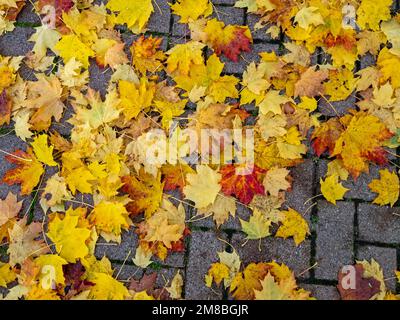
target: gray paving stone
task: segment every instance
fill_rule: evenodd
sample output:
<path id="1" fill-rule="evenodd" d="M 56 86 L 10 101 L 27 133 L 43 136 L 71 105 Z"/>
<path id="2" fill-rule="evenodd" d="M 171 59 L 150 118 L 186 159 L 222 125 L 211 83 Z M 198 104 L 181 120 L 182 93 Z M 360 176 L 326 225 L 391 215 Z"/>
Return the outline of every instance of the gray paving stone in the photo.
<path id="1" fill-rule="evenodd" d="M 265 25 L 263 28 L 255 30 L 255 26 L 258 21 L 259 21 L 260 17 L 260 16 L 253 14 L 248 14 L 247 17 L 247 24 L 249 27 L 251 31 L 254 40 L 268 41 L 275 40 L 271 38 L 271 35 L 266 33 L 270 26 L 271 25 Z"/>
<path id="2" fill-rule="evenodd" d="M 31 3 L 28 1 L 25 7 L 22 9 L 17 18 L 17 22 L 22 23 L 28 23 L 32 24 L 41 25 L 41 20 L 39 16 L 35 13 L 32 3 Z"/>
<path id="3" fill-rule="evenodd" d="M 392 208 L 388 206 L 381 207 L 376 205 L 365 203 L 360 203 L 358 206 L 358 239 L 365 241 L 393 244 L 400 244 L 400 221 L 399 217 L 400 213 L 400 208 Z"/>
<path id="4" fill-rule="evenodd" d="M 338 201 L 336 207 L 326 201 L 318 201 L 318 223 L 316 229 L 316 260 L 318 264 L 315 270 L 315 277 L 318 279 L 325 279 L 336 280 L 339 269 L 345 265 L 353 264 L 353 248 L 354 244 L 353 237 L 354 230 L 353 230 L 355 206 L 354 203 Z"/>
<path id="5" fill-rule="evenodd" d="M 127 285 L 128 285 L 132 278 L 133 279 L 138 280 L 142 277 L 144 273 L 143 269 L 133 265 L 116 263 L 112 263 L 112 267 L 114 271 L 113 275 L 115 279 L 116 279 L 122 282 Z"/>
<path id="6" fill-rule="evenodd" d="M 122 234 L 122 239 L 121 244 L 117 244 L 112 242 L 107 243 L 101 236 L 97 243 L 95 250 L 95 256 L 100 259 L 104 256 L 106 256 L 111 260 L 124 261 L 128 255 L 128 260 L 132 262 L 132 259 L 135 255 L 136 249 L 138 245 L 138 238 L 135 232 L 133 227 L 128 232 L 124 231 Z"/>
<path id="7" fill-rule="evenodd" d="M 398 270 L 397 269 L 397 253 L 395 248 L 387 248 L 372 246 L 362 246 L 358 248 L 357 260 L 362 260 L 367 259 L 365 260 L 371 261 L 372 258 L 379 263 L 383 270 L 385 279 L 387 279 L 385 282 L 388 288 L 393 291 L 396 289 L 396 282 L 394 271 Z"/>
<path id="8" fill-rule="evenodd" d="M 375 165 L 370 165 L 370 172 L 367 174 L 363 173 L 355 180 L 350 176 L 347 181 L 342 182 L 343 186 L 349 189 L 344 196 L 345 199 L 355 199 L 367 201 L 371 201 L 376 198 L 376 194 L 371 191 L 368 186 L 373 179 L 379 179 L 379 171 L 384 168 L 381 168 Z M 325 160 L 320 160 L 318 163 L 318 177 L 317 181 L 319 182 L 321 178 L 325 178 L 327 170 L 327 165 L 329 161 Z M 391 171 L 395 168 L 392 166 L 387 166 Z M 320 186 L 318 182 L 318 193 L 320 193 Z"/>
<path id="9" fill-rule="evenodd" d="M 167 4 L 171 1 L 165 0 L 157 0 L 156 6 L 155 4 L 154 7 L 154 12 L 151 16 L 148 23 L 147 27 L 148 31 L 160 33 L 168 33 L 170 30 L 170 25 L 171 13 L 170 6 Z"/>
<path id="10" fill-rule="evenodd" d="M 234 5 L 236 2 L 236 0 L 212 0 L 209 2 L 213 2 L 211 3 L 215 4 L 230 5 Z"/>
<path id="11" fill-rule="evenodd" d="M 222 297 L 222 289 L 212 290 L 205 285 L 204 278 L 212 263 L 218 262 L 217 252 L 224 251 L 226 246 L 222 241 L 218 240 L 216 233 L 210 232 L 193 231 L 192 233 L 189 252 L 187 268 L 186 269 L 186 275 L 185 298 L 191 300 L 198 299 L 211 300 L 220 300 Z M 225 238 L 222 234 L 220 237 Z"/>
<path id="12" fill-rule="evenodd" d="M 369 53 L 360 58 L 360 69 L 363 69 L 376 64 L 376 60 L 374 56 L 373 56 Z"/>
<path id="13" fill-rule="evenodd" d="M 329 104 L 324 98 L 320 98 L 319 102 L 318 103 L 318 110 L 322 115 L 329 116 L 342 116 L 348 113 L 350 109 L 355 109 L 356 105 L 356 98 L 353 93 L 352 95 L 345 100 L 341 101 L 332 101 L 334 102 L 329 101 Z M 330 97 L 325 97 L 328 98 Z"/>
<path id="14" fill-rule="evenodd" d="M 16 27 L 13 31 L 5 34 L 0 37 L 0 54 L 4 56 L 25 56 L 28 52 L 32 50 L 34 43 L 27 41 L 32 35 L 35 31 L 34 28 Z"/>
<path id="15" fill-rule="evenodd" d="M 338 291 L 336 287 L 334 286 L 319 285 L 313 284 L 300 284 L 299 287 L 303 288 L 311 292 L 312 293 L 312 297 L 316 298 L 318 300 L 340 300 L 340 296 Z"/>
<path id="16" fill-rule="evenodd" d="M 244 25 L 245 19 L 245 10 L 240 8 L 232 7 L 231 7 L 214 6 L 214 11 L 212 17 L 224 22 L 227 25 L 231 24 L 234 25 Z"/>
<path id="17" fill-rule="evenodd" d="M 293 178 L 292 186 L 292 190 L 286 193 L 286 201 L 283 205 L 294 209 L 303 215 L 304 218 L 310 221 L 311 212 L 312 212 L 311 207 L 315 201 L 307 201 L 314 196 L 313 191 L 314 174 L 315 168 L 315 163 L 311 160 L 305 160 L 303 163 L 291 169 L 291 175 Z"/>
<path id="18" fill-rule="evenodd" d="M 252 262 L 270 262 L 274 260 L 278 263 L 284 263 L 295 272 L 296 277 L 303 278 L 307 278 L 310 271 L 306 271 L 310 266 L 311 243 L 308 239 L 296 247 L 294 243 L 293 239 L 272 238 L 272 237 L 265 238 L 260 241 L 256 240 L 250 240 L 246 243 L 246 236 L 241 233 L 235 233 L 232 237 L 231 244 L 237 251 L 242 260 L 244 266 Z"/>
<path id="19" fill-rule="evenodd" d="M 104 97 L 107 91 L 108 85 L 112 75 L 112 71 L 110 68 L 104 69 L 105 68 L 100 68 L 94 60 L 90 60 L 89 73 L 90 74 L 89 81 L 89 86 L 93 89 L 100 92 L 100 94 Z"/>

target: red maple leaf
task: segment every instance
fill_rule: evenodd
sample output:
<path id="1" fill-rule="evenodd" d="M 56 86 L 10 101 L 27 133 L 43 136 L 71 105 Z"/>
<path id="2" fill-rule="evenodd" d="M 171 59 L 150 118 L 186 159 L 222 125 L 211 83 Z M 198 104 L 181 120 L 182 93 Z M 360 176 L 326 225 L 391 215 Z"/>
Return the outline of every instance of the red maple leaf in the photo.
<path id="1" fill-rule="evenodd" d="M 228 196 L 233 195 L 239 199 L 243 203 L 247 205 L 252 201 L 253 197 L 257 194 L 265 194 L 265 190 L 262 184 L 262 177 L 267 171 L 256 166 L 255 166 L 250 174 L 238 174 L 240 167 L 233 165 L 226 165 L 219 170 L 222 175 L 221 183 L 222 187 L 222 191 Z"/>

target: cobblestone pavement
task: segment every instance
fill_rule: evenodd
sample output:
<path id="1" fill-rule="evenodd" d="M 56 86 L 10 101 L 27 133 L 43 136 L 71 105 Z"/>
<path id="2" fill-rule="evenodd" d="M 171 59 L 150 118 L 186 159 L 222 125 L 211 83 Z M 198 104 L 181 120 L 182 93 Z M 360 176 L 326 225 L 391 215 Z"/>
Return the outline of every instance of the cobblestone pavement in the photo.
<path id="1" fill-rule="evenodd" d="M 185 299 L 227 299 L 227 292 L 211 290 L 204 285 L 204 276 L 212 262 L 217 262 L 217 251 L 230 248 L 227 242 L 237 249 L 244 263 L 275 260 L 286 264 L 293 269 L 301 286 L 311 291 L 317 299 L 339 299 L 336 288 L 338 271 L 341 266 L 354 263 L 354 260 L 375 258 L 383 267 L 387 283 L 388 288 L 396 291 L 396 282 L 392 272 L 400 267 L 400 208 L 379 207 L 369 203 L 376 197 L 367 187 L 368 183 L 379 176 L 377 167 L 372 166 L 369 175 L 362 174 L 357 181 L 346 182 L 344 186 L 352 190 L 346 193 L 346 200 L 338 202 L 336 207 L 317 197 L 313 201 L 305 202 L 319 194 L 319 180 L 326 172 L 327 160 L 317 159 L 310 151 L 305 162 L 291 170 L 294 181 L 292 192 L 288 193 L 286 205 L 295 209 L 304 214 L 310 224 L 312 232 L 306 241 L 296 247 L 293 241 L 273 238 L 263 239 L 260 252 L 258 242 L 248 242 L 244 247 L 245 237 L 241 230 L 237 219 L 232 219 L 219 230 L 215 229 L 214 223 L 209 219 L 196 222 L 190 225 L 193 234 L 187 238 L 185 252 L 172 254 L 163 262 L 156 262 L 151 267 L 161 273 L 158 280 L 161 284 L 164 278 L 171 278 L 179 269 L 185 278 L 184 295 Z M 34 27 L 40 25 L 40 19 L 32 12 L 32 8 L 29 4 L 19 16 L 16 29 L 12 32 L 0 37 L 0 54 L 13 56 L 24 55 L 32 48 L 33 44 L 27 41 L 34 32 Z M 157 6 L 149 24 L 148 33 L 164 38 L 163 46 L 168 49 L 176 43 L 184 42 L 188 37 L 187 27 L 177 23 L 177 17 L 171 15 L 167 0 L 157 0 Z M 137 245 L 137 237 L 132 231 L 124 234 L 122 243 L 119 247 L 99 243 L 96 253 L 99 258 L 106 254 L 112 262 L 120 280 L 127 280 L 133 275 L 138 278 L 142 273 L 130 261 Z M 224 71 L 228 74 L 241 75 L 250 61 L 258 61 L 258 52 L 273 51 L 282 52 L 285 39 L 281 36 L 281 41 L 274 41 L 263 30 L 253 32 L 254 43 L 252 52 L 244 54 L 237 64 L 221 58 L 227 64 Z M 215 15 L 226 23 L 248 25 L 252 28 L 258 19 L 255 15 L 247 14 L 245 10 L 233 7 L 235 0 L 213 0 Z M 93 62 L 90 68 L 90 86 L 104 94 L 111 73 L 101 69 Z M 11 152 L 18 148 L 26 149 L 26 144 L 12 134 L 10 128 L 1 127 L 0 132 L 0 149 Z M 24 210 L 32 214 L 36 220 L 42 221 L 42 212 L 34 194 L 24 199 Z M 66 112 L 63 121 L 53 127 L 63 135 L 68 136 L 70 127 L 65 122 L 72 113 Z M 341 115 L 354 106 L 355 100 L 349 100 L 333 104 Z M 9 191 L 18 192 L 19 187 L 0 184 L 0 197 L 4 198 Z M 12 166 L 4 158 L 4 154 L 0 153 L 0 177 Z M 327 117 L 333 116 L 332 109 L 321 101 L 318 111 Z M 137 37 L 122 29 L 124 40 L 129 47 Z M 35 76 L 24 66 L 20 71 L 23 78 L 30 79 Z M 236 216 L 245 220 L 250 213 L 243 208 L 239 208 Z M 322 62 L 326 57 L 318 51 L 313 58 L 315 63 Z M 359 69 L 371 63 L 371 57 L 366 57 L 357 65 Z M 398 10 L 400 6 L 398 2 L 393 4 L 393 10 Z M 390 162 L 394 165 L 400 162 L 394 157 Z M 48 168 L 47 177 L 52 174 Z"/>

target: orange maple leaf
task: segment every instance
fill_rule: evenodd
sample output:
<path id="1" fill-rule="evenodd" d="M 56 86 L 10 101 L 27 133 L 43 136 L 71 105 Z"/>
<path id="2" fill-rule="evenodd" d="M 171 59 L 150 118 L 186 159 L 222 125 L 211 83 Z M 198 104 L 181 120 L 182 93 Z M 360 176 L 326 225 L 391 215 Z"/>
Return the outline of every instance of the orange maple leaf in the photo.
<path id="1" fill-rule="evenodd" d="M 222 190 L 227 196 L 233 195 L 237 197 L 241 202 L 247 205 L 252 201 L 253 197 L 257 194 L 265 194 L 265 190 L 262 181 L 262 177 L 267 171 L 256 166 L 255 165 L 251 174 L 246 174 L 242 175 L 238 174 L 239 167 L 234 165 L 227 165 L 221 168 L 220 172 L 222 176 L 221 182 Z"/>

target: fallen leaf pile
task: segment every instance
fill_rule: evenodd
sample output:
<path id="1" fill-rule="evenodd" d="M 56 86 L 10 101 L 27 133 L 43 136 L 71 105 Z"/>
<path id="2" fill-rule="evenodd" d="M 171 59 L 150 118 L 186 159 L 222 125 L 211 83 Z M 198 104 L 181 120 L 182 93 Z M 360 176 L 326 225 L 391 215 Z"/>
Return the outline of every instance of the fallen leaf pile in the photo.
<path id="1" fill-rule="evenodd" d="M 238 62 L 254 48 L 250 27 L 226 24 L 214 15 L 216 9 L 209 0 L 175 0 L 169 8 L 189 30 L 190 36 L 165 48 L 161 37 L 146 33 L 147 22 L 157 8 L 152 0 L 110 0 L 98 5 L 91 0 L 39 0 L 32 3 L 42 22 L 29 40 L 34 48 L 25 57 L 0 56 L 0 125 L 9 128 L 29 146 L 24 150 L 14 150 L 4 158 L 12 167 L 2 178 L 3 183 L 20 186 L 19 195 L 10 192 L 0 203 L 0 241 L 6 257 L 0 264 L 0 286 L 10 288 L 4 299 L 182 299 L 183 278 L 179 273 L 163 288 L 156 284 L 156 274 L 146 274 L 141 280 L 119 281 L 108 258 L 97 259 L 94 254 L 99 238 L 111 243 L 121 243 L 124 232 L 135 232 L 139 240 L 138 248 L 132 248 L 134 265 L 144 269 L 157 260 L 163 261 L 173 252 L 184 252 L 192 221 L 210 218 L 219 229 L 230 219 L 238 219 L 249 242 L 268 237 L 284 238 L 298 246 L 310 235 L 310 226 L 303 214 L 287 206 L 285 194 L 292 189 L 291 168 L 303 162 L 307 153 L 329 159 L 327 175 L 321 181 L 321 195 L 334 205 L 349 191 L 342 183 L 368 172 L 371 165 L 381 166 L 380 178 L 372 181 L 368 187 L 377 195 L 374 204 L 394 206 L 399 196 L 399 180 L 396 172 L 387 166 L 400 143 L 400 74 L 397 69 L 400 62 L 400 15 L 391 15 L 391 1 L 352 0 L 356 15 L 348 24 L 342 8 L 349 1 L 335 0 L 238 0 L 235 5 L 259 17 L 254 29 L 262 29 L 274 39 L 285 39 L 283 51 L 260 52 L 258 62 L 249 62 L 242 76 L 226 74 L 224 61 Z M 298 286 L 294 273 L 278 261 L 242 264 L 237 253 L 222 252 L 205 277 L 206 287 L 223 286 L 234 299 L 312 299 L 311 294 Z M 349 291 L 339 286 L 342 299 L 399 299 L 386 289 L 381 269 L 377 262 L 356 263 L 358 290 Z M 13 31 L 18 14 L 28 2 L 24 0 L 2 0 L 0 4 L 0 35 Z M 91 62 L 112 72 L 106 92 L 98 92 L 89 86 Z M 226 131 L 239 132 L 240 138 L 253 131 L 254 160 L 250 164 L 243 160 L 249 152 L 249 146 L 236 137 L 230 144 L 234 150 L 219 149 Z M 43 222 L 22 211 L 22 196 L 32 195 L 37 200 L 43 213 Z M 218 132 L 204 148 L 193 148 L 190 131 L 200 137 L 204 131 Z M 337 110 L 334 103 L 355 98 L 358 102 L 345 114 Z M 31 69 L 35 81 L 27 80 L 19 75 L 20 66 Z M 252 209 L 248 219 L 235 216 L 239 205 Z M 374 62 L 353 73 L 364 56 L 370 56 Z M 135 36 L 130 48 L 122 37 L 121 29 Z M 70 134 L 61 134 L 57 129 L 62 121 L 72 128 Z M 217 148 L 220 162 L 207 161 Z M 316 55 L 326 55 L 323 63 L 312 62 Z M 197 214 L 188 218 L 189 207 Z M 331 117 L 323 116 L 324 112 L 333 113 Z"/>

